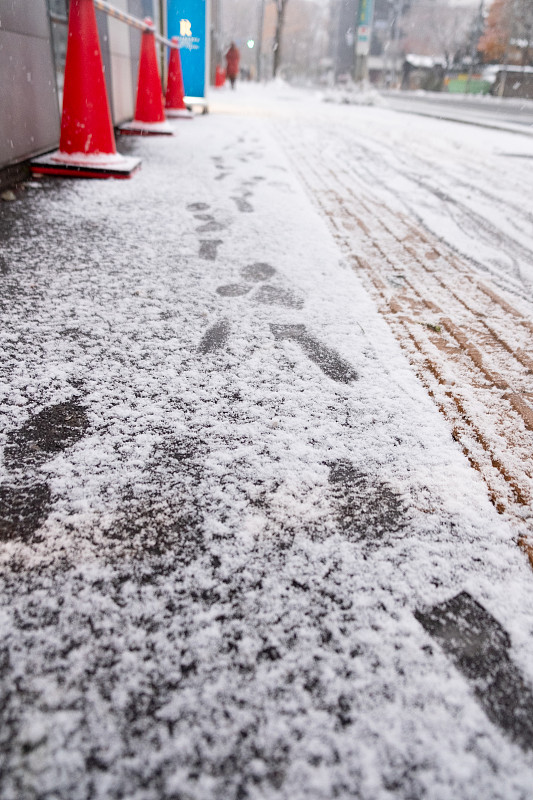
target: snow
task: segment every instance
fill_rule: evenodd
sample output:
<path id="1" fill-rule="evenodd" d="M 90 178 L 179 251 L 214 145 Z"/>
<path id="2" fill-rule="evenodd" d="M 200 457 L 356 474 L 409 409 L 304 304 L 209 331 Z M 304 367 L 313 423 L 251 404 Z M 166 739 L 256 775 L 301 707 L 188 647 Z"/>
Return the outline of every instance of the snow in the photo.
<path id="1" fill-rule="evenodd" d="M 533 74 L 533 67 L 529 66 L 508 65 L 500 64 L 496 64 L 492 65 L 487 65 L 483 70 L 483 78 L 494 82 L 499 72 L 506 72 L 509 74 Z M 522 46 L 526 46 L 524 43 Z"/>
<path id="2" fill-rule="evenodd" d="M 338 103 L 348 105 L 360 105 L 364 106 L 387 105 L 377 90 L 369 85 L 359 85 L 351 83 L 343 87 L 332 87 L 325 92 L 323 97 L 324 102 L 333 103 Z"/>
<path id="3" fill-rule="evenodd" d="M 50 159 L 62 163 L 85 166 L 100 166 L 115 165 L 119 166 L 125 161 L 124 157 L 117 153 L 69 153 L 58 150 L 49 156 Z"/>
<path id="4" fill-rule="evenodd" d="M 435 58 L 435 57 L 409 53 L 405 55 L 405 61 L 414 67 L 421 68 L 432 68 L 436 66 L 446 66 L 446 61 L 445 57 Z"/>
<path id="5" fill-rule="evenodd" d="M 531 139 L 401 115 L 379 107 L 337 107 L 286 86 L 240 86 L 216 96 L 210 114 L 174 126 L 176 137 L 128 140 L 129 154 L 143 157 L 143 169 L 131 181 L 42 181 L 2 211 L 1 441 L 5 448 L 0 488 L 24 495 L 44 508 L 42 525 L 2 536 L 1 666 L 4 684 L 2 798 L 127 798 L 131 800 L 270 798 L 525 798 L 531 790 L 533 754 L 487 716 L 471 685 L 414 616 L 467 590 L 511 635 L 510 656 L 528 687 L 533 683 L 532 571 L 516 544 L 520 524 L 495 512 L 480 476 L 474 472 L 300 180 L 284 132 L 326 152 L 333 162 L 364 165 L 353 177 L 385 204 L 400 209 L 477 262 L 525 311 L 531 308 Z M 62 403 L 80 420 L 68 447 L 26 449 L 16 436 L 37 415 Z M 504 252 L 491 232 L 495 225 L 506 243 Z M 475 240 L 469 222 L 483 219 Z"/>

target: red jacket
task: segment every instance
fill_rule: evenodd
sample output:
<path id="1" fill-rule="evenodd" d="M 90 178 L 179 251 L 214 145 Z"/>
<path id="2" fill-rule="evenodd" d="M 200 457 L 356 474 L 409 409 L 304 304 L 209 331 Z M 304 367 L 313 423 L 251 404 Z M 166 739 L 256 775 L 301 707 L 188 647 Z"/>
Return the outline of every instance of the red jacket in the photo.
<path id="1" fill-rule="evenodd" d="M 225 57 L 227 64 L 227 68 L 226 73 L 229 78 L 235 78 L 238 76 L 239 68 L 240 57 L 240 53 L 238 49 L 235 45 L 232 45 L 227 52 Z"/>

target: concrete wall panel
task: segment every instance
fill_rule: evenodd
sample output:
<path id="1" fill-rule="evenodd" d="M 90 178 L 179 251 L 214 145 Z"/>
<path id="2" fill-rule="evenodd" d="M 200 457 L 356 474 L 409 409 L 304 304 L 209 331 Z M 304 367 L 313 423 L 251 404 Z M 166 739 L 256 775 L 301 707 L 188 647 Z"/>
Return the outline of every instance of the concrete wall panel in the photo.
<path id="1" fill-rule="evenodd" d="M 49 38 L 49 27 L 47 9 L 44 0 L 0 0 L 0 30 L 4 30 L 29 36 L 44 38 Z"/>
<path id="2" fill-rule="evenodd" d="M 132 118 L 134 114 L 135 88 L 132 77 L 131 62 L 131 52 L 129 26 L 115 19 L 110 17 L 108 21 L 109 43 L 111 58 L 111 68 L 113 91 L 113 104 L 112 113 L 115 124 L 119 124 Z M 128 0 L 115 0 L 114 5 L 122 11 L 128 12 Z"/>
<path id="3" fill-rule="evenodd" d="M 110 17 L 108 24 L 110 40 L 110 47 L 113 54 L 129 57 L 131 56 L 129 33 L 129 26 L 118 20 Z M 128 5 L 127 0 L 114 0 L 114 6 L 124 12 L 128 13 Z"/>
<path id="4" fill-rule="evenodd" d="M 96 17 L 103 66 L 109 105 L 111 111 L 113 107 L 113 85 L 111 67 L 111 60 L 109 47 L 108 16 L 102 11 L 96 10 Z"/>
<path id="5" fill-rule="evenodd" d="M 111 55 L 113 88 L 113 96 L 114 100 L 113 109 L 113 117 L 116 124 L 120 124 L 125 121 L 133 118 L 134 112 L 134 87 L 132 82 L 131 67 L 131 62 L 129 57 L 113 54 Z"/>
<path id="6" fill-rule="evenodd" d="M 0 35 L 0 168 L 53 148 L 58 144 L 60 124 L 55 72 L 53 65 L 49 27 L 47 38 L 23 34 L 6 30 L 1 26 Z M 32 0 L 34 7 L 45 4 L 37 0 Z"/>

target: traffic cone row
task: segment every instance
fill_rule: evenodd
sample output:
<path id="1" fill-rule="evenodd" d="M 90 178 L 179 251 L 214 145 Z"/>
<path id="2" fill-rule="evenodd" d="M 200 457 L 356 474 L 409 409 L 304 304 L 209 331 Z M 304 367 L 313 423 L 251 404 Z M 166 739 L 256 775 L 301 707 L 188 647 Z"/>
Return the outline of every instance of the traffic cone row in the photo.
<path id="1" fill-rule="evenodd" d="M 140 166 L 140 159 L 119 155 L 117 151 L 107 92 L 93 0 L 71 0 L 70 6 L 60 142 L 58 150 L 35 159 L 30 163 L 33 173 L 100 178 L 129 178 Z M 135 115 L 133 122 L 119 127 L 119 132 L 131 135 L 174 135 L 166 119 L 159 75 L 153 22 L 146 17 L 147 28 L 142 33 Z M 179 49 L 172 48 L 166 102 L 168 113 L 177 111 L 176 116 L 192 116 L 185 106 Z"/>

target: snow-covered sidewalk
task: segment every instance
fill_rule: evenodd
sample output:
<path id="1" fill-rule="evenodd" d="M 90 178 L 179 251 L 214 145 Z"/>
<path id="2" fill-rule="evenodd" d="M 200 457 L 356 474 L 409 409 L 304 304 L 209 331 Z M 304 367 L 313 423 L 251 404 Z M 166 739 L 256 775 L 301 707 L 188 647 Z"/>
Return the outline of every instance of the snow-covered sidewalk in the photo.
<path id="1" fill-rule="evenodd" d="M 145 162 L 131 182 L 33 181 L 15 203 L 0 208 L 2 478 L 0 483 L 2 732 L 0 794 L 4 800 L 109 800 L 163 800 L 387 798 L 526 798 L 533 782 L 533 573 L 516 544 L 517 531 L 489 502 L 485 485 L 470 465 L 301 185 L 271 126 L 272 107 L 256 114 L 234 100 L 223 112 L 176 124 L 176 138 L 127 141 Z"/>

